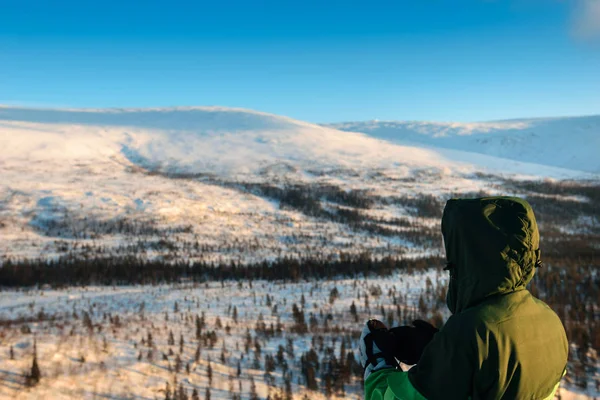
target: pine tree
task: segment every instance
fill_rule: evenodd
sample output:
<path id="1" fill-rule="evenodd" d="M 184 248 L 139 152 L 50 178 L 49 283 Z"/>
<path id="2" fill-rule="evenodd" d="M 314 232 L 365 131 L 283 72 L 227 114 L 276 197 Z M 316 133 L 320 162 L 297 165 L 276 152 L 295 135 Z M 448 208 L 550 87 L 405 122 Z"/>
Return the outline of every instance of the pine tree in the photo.
<path id="1" fill-rule="evenodd" d="M 290 337 L 288 337 L 287 340 L 286 349 L 286 353 L 287 353 L 289 358 L 292 359 L 294 359 L 294 348 L 293 339 Z"/>
<path id="2" fill-rule="evenodd" d="M 171 346 L 175 344 L 174 337 L 172 332 L 170 329 L 169 334 L 168 341 L 168 345 Z"/>
<path id="3" fill-rule="evenodd" d="M 14 356 L 14 351 L 13 346 L 10 346 L 9 355 L 10 353 L 10 360 L 14 360 L 15 359 Z"/>
<path id="4" fill-rule="evenodd" d="M 285 361 L 284 348 L 281 344 L 280 346 L 279 344 L 276 356 L 277 362 L 281 367 Z"/>
<path id="5" fill-rule="evenodd" d="M 316 373 L 314 368 L 312 364 L 308 364 L 305 368 L 305 372 L 306 385 L 309 390 L 311 390 L 316 391 L 318 388 L 316 378 Z"/>
<path id="6" fill-rule="evenodd" d="M 212 378 L 213 374 L 210 358 L 208 359 L 207 374 L 208 380 L 210 386 L 212 383 Z"/>
<path id="7" fill-rule="evenodd" d="M 428 310 L 428 307 L 422 295 L 419 296 L 418 306 L 419 312 L 424 315 L 427 314 Z"/>
<path id="8" fill-rule="evenodd" d="M 286 374 L 284 379 L 285 395 L 285 400 L 292 400 L 292 390 L 291 381 L 292 377 L 291 374 L 291 370 L 290 373 Z"/>
<path id="9" fill-rule="evenodd" d="M 259 400 L 259 398 L 256 389 L 256 385 L 253 377 L 251 377 L 250 380 L 251 384 L 250 393 L 250 400 Z"/>
<path id="10" fill-rule="evenodd" d="M 264 321 L 264 318 L 261 312 L 259 314 L 256 325 L 255 330 L 258 333 L 265 334 L 266 332 L 266 325 Z"/>
<path id="11" fill-rule="evenodd" d="M 33 361 L 31 364 L 31 371 L 29 374 L 29 382 L 30 382 L 32 386 L 38 383 L 42 377 L 42 375 L 40 371 L 40 368 L 37 362 L 37 355 L 33 355 Z"/>
<path id="12" fill-rule="evenodd" d="M 179 387 L 178 400 L 188 400 L 188 397 L 186 392 L 184 388 L 182 383 L 180 383 Z"/>
<path id="13" fill-rule="evenodd" d="M 26 379 L 28 386 L 35 386 L 40 381 L 41 377 L 41 373 L 38 365 L 37 358 L 37 344 L 35 340 L 34 339 L 33 353 L 33 357 L 32 366 L 29 374 Z"/>
<path id="14" fill-rule="evenodd" d="M 270 373 L 274 371 L 275 371 L 276 366 L 275 362 L 275 358 L 271 355 L 269 354 L 265 354 L 264 369 L 266 373 Z"/>
<path id="15" fill-rule="evenodd" d="M 196 388 L 194 388 L 192 392 L 191 400 L 200 400 L 198 392 Z"/>
<path id="16" fill-rule="evenodd" d="M 196 315 L 195 320 L 196 335 L 196 339 L 199 340 L 201 339 L 202 329 L 201 321 L 198 315 Z"/>
<path id="17" fill-rule="evenodd" d="M 332 304 L 336 301 L 335 300 L 339 297 L 339 292 L 336 286 L 330 292 L 329 299 L 329 303 Z"/>
<path id="18" fill-rule="evenodd" d="M 244 346 L 245 354 L 248 354 L 252 343 L 252 338 L 249 330 L 248 328 L 246 332 Z"/>
<path id="19" fill-rule="evenodd" d="M 87 328 L 90 333 L 93 331 L 93 324 L 89 314 L 86 312 L 84 312 L 83 319 L 83 325 Z"/>
<path id="20" fill-rule="evenodd" d="M 326 397 L 329 398 L 330 398 L 333 393 L 333 384 L 330 373 L 325 376 L 325 380 L 324 384 L 325 386 L 324 388 Z"/>
<path id="21" fill-rule="evenodd" d="M 344 338 L 345 337 L 342 337 L 340 351 L 339 362 L 342 368 L 342 371 L 345 366 L 346 354 L 346 342 Z"/>
<path id="22" fill-rule="evenodd" d="M 175 372 L 178 373 L 180 372 L 181 368 L 181 366 L 182 362 L 180 357 L 178 353 L 175 359 Z"/>
<path id="23" fill-rule="evenodd" d="M 350 313 L 354 318 L 355 322 L 358 322 L 358 315 L 356 306 L 354 302 L 355 301 L 353 301 L 350 307 Z"/>
<path id="24" fill-rule="evenodd" d="M 302 334 L 306 333 L 308 330 L 307 323 L 306 325 L 304 311 L 298 308 L 296 304 L 294 303 L 292 307 L 292 314 L 294 321 L 293 331 L 297 333 Z"/>
<path id="25" fill-rule="evenodd" d="M 207 387 L 205 393 L 205 400 L 211 400 L 211 395 L 210 388 Z"/>
<path id="26" fill-rule="evenodd" d="M 194 359 L 196 363 L 198 363 L 200 358 L 201 350 L 200 344 L 199 343 L 196 349 Z"/>
<path id="27" fill-rule="evenodd" d="M 171 400 L 171 392 L 169 382 L 166 382 L 165 395 L 165 400 Z"/>

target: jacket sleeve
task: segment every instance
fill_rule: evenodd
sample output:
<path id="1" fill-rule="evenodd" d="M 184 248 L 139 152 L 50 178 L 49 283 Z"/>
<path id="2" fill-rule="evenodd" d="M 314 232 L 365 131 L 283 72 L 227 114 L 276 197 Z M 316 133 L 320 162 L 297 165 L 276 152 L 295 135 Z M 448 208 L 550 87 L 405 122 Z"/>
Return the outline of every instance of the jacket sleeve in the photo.
<path id="1" fill-rule="evenodd" d="M 413 386 L 408 378 L 407 372 L 394 369 L 385 369 L 372 373 L 365 382 L 365 400 L 426 400 Z"/>
<path id="2" fill-rule="evenodd" d="M 433 339 L 425 348 L 419 363 L 408 371 L 408 377 L 413 387 L 429 400 L 448 399 L 464 400 L 470 397 L 473 385 L 473 377 L 479 358 L 476 348 L 475 338 L 463 329 L 464 325 L 455 317 L 451 317 L 442 330 L 435 335 Z"/>

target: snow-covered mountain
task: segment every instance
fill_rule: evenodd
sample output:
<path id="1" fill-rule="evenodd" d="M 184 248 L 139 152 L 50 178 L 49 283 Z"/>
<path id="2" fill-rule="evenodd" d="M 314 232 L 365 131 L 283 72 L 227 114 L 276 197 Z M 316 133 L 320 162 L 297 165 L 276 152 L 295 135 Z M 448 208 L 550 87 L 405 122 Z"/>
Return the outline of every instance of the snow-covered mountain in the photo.
<path id="1" fill-rule="evenodd" d="M 508 159 L 569 169 L 600 173 L 600 116 L 527 119 L 487 122 L 466 123 L 450 122 L 384 121 L 346 122 L 326 125 L 333 128 L 354 132 L 363 132 L 373 137 L 396 143 L 452 149 L 477 153 Z"/>
<path id="2" fill-rule="evenodd" d="M 326 167 L 331 168 L 386 168 L 400 165 L 420 168 L 445 168 L 469 170 L 473 165 L 499 172 L 565 177 L 577 176 L 577 171 L 596 171 L 588 166 L 598 162 L 597 158 L 589 155 L 593 142 L 579 143 L 579 163 L 574 162 L 563 167 L 572 171 L 540 167 L 554 164 L 554 157 L 522 158 L 519 163 L 432 148 L 425 148 L 414 138 L 462 137 L 462 130 L 456 135 L 448 135 L 444 126 L 434 133 L 436 124 L 423 125 L 423 130 L 415 129 L 408 142 L 414 142 L 410 147 L 390 143 L 391 139 L 396 140 L 387 125 L 353 125 L 345 124 L 338 126 L 344 130 L 365 131 L 368 135 L 320 126 L 279 116 L 247 110 L 210 107 L 151 109 L 63 110 L 0 107 L 1 153 L 4 162 L 26 159 L 54 163 L 69 160 L 106 161 L 107 156 L 124 156 L 133 164 L 165 172 L 234 174 L 245 173 L 254 174 L 262 169 L 282 164 L 302 168 Z M 471 146 L 450 146 L 440 141 L 440 147 L 470 152 L 482 153 Z M 507 140 L 506 151 L 512 150 L 512 143 L 523 140 L 519 137 Z M 559 145 L 572 137 L 569 131 Z M 422 140 L 429 146 L 438 142 Z M 493 146 L 500 152 L 503 146 Z M 554 141 L 545 147 L 555 146 Z"/>
<path id="3" fill-rule="evenodd" d="M 1 154 L 4 162 L 25 157 L 30 160 L 56 162 L 60 160 L 87 159 L 105 160 L 107 155 L 122 155 L 135 164 L 168 172 L 203 173 L 255 173 L 262 168 L 282 164 L 298 167 L 318 166 L 354 168 L 372 168 L 402 165 L 423 168 L 448 168 L 457 169 L 473 166 L 499 172 L 564 177 L 577 175 L 577 171 L 600 172 L 600 159 L 596 156 L 600 145 L 600 117 L 511 121 L 483 123 L 374 122 L 345 123 L 321 126 L 274 115 L 247 110 L 216 107 L 189 107 L 185 108 L 84 110 L 19 108 L 0 106 Z M 466 153 L 487 154 L 496 158 L 488 158 Z M 497 158 L 519 161 L 506 163 Z M 545 169 L 540 166 L 560 167 Z M 460 152 L 447 152 L 448 148 Z"/>
<path id="4" fill-rule="evenodd" d="M 537 122 L 505 122 L 485 124 L 406 124 L 404 131 L 411 132 L 411 145 L 395 142 L 400 124 L 369 123 L 321 126 L 274 115 L 247 110 L 212 107 L 83 110 L 22 108 L 3 106 L 0 112 L 0 256 L 31 257 L 52 256 L 95 246 L 123 253 L 131 252 L 151 257 L 253 260 L 273 259 L 283 255 L 330 254 L 371 251 L 376 254 L 429 253 L 432 247 L 415 241 L 407 232 L 417 225 L 427 227 L 437 222 L 436 211 L 444 198 L 461 193 L 520 194 L 501 184 L 506 177 L 594 179 L 598 170 L 596 118 Z M 492 156 L 484 154 L 484 140 L 494 144 Z M 431 203 L 430 216 L 421 212 Z M 524 157 L 504 157 L 521 153 Z"/>

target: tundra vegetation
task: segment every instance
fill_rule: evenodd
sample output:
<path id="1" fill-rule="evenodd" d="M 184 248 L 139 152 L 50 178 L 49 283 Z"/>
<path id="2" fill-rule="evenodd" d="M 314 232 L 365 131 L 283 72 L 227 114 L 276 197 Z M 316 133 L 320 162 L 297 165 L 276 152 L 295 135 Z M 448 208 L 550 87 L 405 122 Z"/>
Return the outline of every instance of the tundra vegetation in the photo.
<path id="1" fill-rule="evenodd" d="M 446 283 L 439 222 L 445 199 L 455 196 L 485 196 L 488 192 L 403 197 L 374 195 L 366 191 L 346 191 L 334 186 L 312 185 L 308 186 L 221 182 L 226 186 L 278 202 L 281 208 L 293 210 L 324 222 L 333 222 L 358 235 L 388 238 L 391 245 L 372 249 L 339 248 L 337 252 L 322 251 L 318 243 L 335 241 L 334 232 L 324 231 L 301 252 L 285 253 L 276 258 L 246 262 L 226 255 L 260 251 L 261 240 L 212 243 L 195 241 L 193 225 L 167 230 L 154 223 L 126 220 L 96 221 L 64 214 L 63 218 L 37 222 L 35 227 L 64 246 L 64 251 L 53 259 L 3 257 L 0 273 L 0 398 L 59 398 L 236 399 L 287 399 L 362 398 L 362 371 L 355 352 L 362 323 L 370 317 L 379 318 L 390 326 L 406 324 L 416 318 L 427 319 L 440 328 L 449 315 L 445 305 Z M 529 290 L 549 304 L 564 323 L 571 345 L 568 373 L 561 389 L 595 395 L 600 389 L 598 354 L 600 347 L 600 321 L 598 307 L 600 300 L 600 187 L 583 182 L 510 180 L 495 177 L 498 186 L 489 190 L 522 195 L 533 205 L 541 230 L 543 267 L 538 270 Z M 112 249 L 94 240 L 110 233 L 137 238 Z M 407 211 L 404 217 L 389 218 L 370 211 L 385 206 L 398 206 Z M 222 252 L 223 260 L 203 259 L 202 253 Z M 280 240 L 294 242 L 303 241 L 300 233 Z M 410 246 L 430 251 L 415 255 Z"/>

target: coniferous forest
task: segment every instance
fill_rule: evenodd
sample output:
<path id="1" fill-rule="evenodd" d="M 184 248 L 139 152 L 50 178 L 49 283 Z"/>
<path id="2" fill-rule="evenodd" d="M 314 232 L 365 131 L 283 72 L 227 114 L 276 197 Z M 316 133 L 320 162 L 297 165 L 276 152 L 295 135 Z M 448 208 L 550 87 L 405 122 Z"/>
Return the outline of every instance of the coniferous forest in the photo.
<path id="1" fill-rule="evenodd" d="M 361 398 L 361 370 L 356 357 L 357 336 L 365 320 L 373 316 L 394 327 L 422 317 L 440 328 L 449 315 L 444 302 L 447 282 L 439 226 L 425 228 L 408 225 L 404 238 L 433 247 L 429 255 L 420 256 L 346 252 L 285 255 L 276 259 L 253 262 L 227 261 L 191 261 L 184 257 L 148 257 L 144 255 L 110 253 L 87 244 L 69 245 L 69 251 L 52 259 L 3 258 L 0 274 L 3 302 L 0 311 L 0 349 L 4 370 L 0 376 L 0 396 L 19 386 L 34 396 L 51 393 L 51 382 L 68 382 L 82 375 L 81 395 L 178 399 L 230 399 Z M 505 181 L 501 184 L 509 193 L 523 193 L 535 210 L 542 237 L 542 263 L 529 289 L 548 304 L 563 321 L 571 345 L 569 370 L 564 385 L 572 390 L 599 391 L 600 383 L 597 372 L 600 347 L 600 277 L 597 272 L 600 265 L 600 187 L 572 182 Z M 364 192 L 342 193 L 330 188 L 293 188 L 285 190 L 247 185 L 242 190 L 251 190 L 281 201 L 281 205 L 324 219 L 334 219 L 360 232 L 386 231 L 361 211 L 380 199 L 371 199 Z M 429 218 L 440 218 L 445 199 L 425 196 L 414 199 L 385 200 L 403 203 Z M 171 241 L 168 232 L 162 232 L 163 248 L 202 254 L 203 245 Z M 86 387 L 110 374 L 118 374 L 114 386 Z M 320 205 L 322 197 L 345 205 L 333 213 Z M 77 241 L 77 232 L 70 232 L 71 241 Z M 248 245 L 251 253 L 261 243 Z"/>

